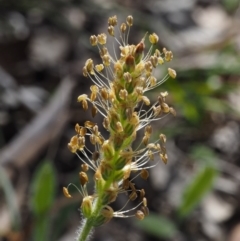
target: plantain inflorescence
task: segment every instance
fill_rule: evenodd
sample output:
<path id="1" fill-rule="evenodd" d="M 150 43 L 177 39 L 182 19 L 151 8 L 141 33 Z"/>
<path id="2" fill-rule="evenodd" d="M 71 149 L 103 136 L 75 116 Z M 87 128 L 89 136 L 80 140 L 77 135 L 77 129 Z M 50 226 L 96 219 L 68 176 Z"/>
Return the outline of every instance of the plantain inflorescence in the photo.
<path id="1" fill-rule="evenodd" d="M 150 49 L 145 54 L 145 37 L 136 45 L 127 44 L 130 30 L 133 24 L 133 16 L 128 16 L 125 22 L 116 29 L 118 24 L 117 17 L 113 16 L 108 19 L 108 34 L 116 40 L 120 53 L 118 58 L 116 52 L 111 56 L 107 47 L 107 37 L 106 33 L 90 36 L 90 44 L 98 48 L 102 63 L 96 65 L 91 58 L 87 60 L 83 68 L 83 75 L 91 80 L 94 84 L 90 87 L 91 95 L 83 94 L 78 97 L 77 101 L 81 103 L 83 109 L 87 111 L 90 105 L 93 118 L 99 112 L 103 117 L 103 127 L 110 133 L 107 139 L 100 132 L 97 124 L 91 121 L 86 121 L 83 126 L 76 124 L 75 129 L 76 134 L 71 139 L 68 145 L 69 150 L 77 155 L 82 162 L 82 170 L 79 174 L 80 184 L 80 191 L 83 197 L 81 208 L 82 213 L 85 218 L 83 225 L 80 229 L 78 240 L 86 240 L 90 231 L 94 227 L 102 225 L 115 217 L 125 218 L 132 217 L 142 220 L 148 213 L 147 202 L 144 189 L 136 189 L 133 179 L 138 175 L 145 180 L 149 177 L 148 169 L 154 167 L 156 163 L 149 164 L 158 156 L 166 165 L 168 158 L 165 147 L 166 139 L 165 134 L 160 134 L 158 141 L 150 142 L 152 132 L 151 122 L 159 120 L 170 113 L 175 115 L 175 110 L 166 103 L 167 92 L 160 93 L 157 100 L 152 105 L 145 93 L 161 85 L 170 77 L 175 79 L 176 71 L 168 67 L 168 73 L 163 79 L 159 80 L 153 75 L 154 69 L 163 64 L 172 60 L 173 53 L 165 48 L 161 51 L 155 48 L 159 38 L 155 33 L 149 35 Z M 139 202 L 135 207 L 127 210 L 114 211 L 110 204 L 116 200 L 119 194 L 128 194 L 128 201 L 133 201 L 138 198 Z M 93 195 L 88 194 L 87 185 L 89 181 L 87 173 L 90 168 L 94 172 L 93 179 L 95 189 Z M 138 131 L 144 127 L 144 136 L 136 149 L 132 150 L 132 144 L 136 137 Z M 92 152 L 85 145 L 85 138 L 89 138 L 90 142 L 94 147 Z M 69 186 L 63 188 L 63 193 L 68 198 L 72 198 L 68 190 Z M 116 39 L 115 32 L 120 33 L 120 38 Z M 147 110 L 142 107 L 147 106 Z M 83 154 L 80 157 L 79 152 Z"/>

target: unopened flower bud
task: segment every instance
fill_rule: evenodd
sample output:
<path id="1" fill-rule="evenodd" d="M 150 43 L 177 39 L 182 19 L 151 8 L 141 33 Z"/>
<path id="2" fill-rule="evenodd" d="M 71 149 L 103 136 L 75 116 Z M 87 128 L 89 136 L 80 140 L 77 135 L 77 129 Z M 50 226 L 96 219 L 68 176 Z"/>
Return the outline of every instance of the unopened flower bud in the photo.
<path id="1" fill-rule="evenodd" d="M 90 196 L 85 196 L 87 197 L 84 197 L 82 202 L 81 209 L 83 214 L 85 218 L 87 218 L 91 217 L 92 211 L 92 199 L 94 199 Z"/>
<path id="2" fill-rule="evenodd" d="M 130 73 L 134 71 L 135 67 L 135 60 L 133 56 L 131 55 L 129 55 L 125 60 L 124 68 L 124 72 L 128 72 Z"/>

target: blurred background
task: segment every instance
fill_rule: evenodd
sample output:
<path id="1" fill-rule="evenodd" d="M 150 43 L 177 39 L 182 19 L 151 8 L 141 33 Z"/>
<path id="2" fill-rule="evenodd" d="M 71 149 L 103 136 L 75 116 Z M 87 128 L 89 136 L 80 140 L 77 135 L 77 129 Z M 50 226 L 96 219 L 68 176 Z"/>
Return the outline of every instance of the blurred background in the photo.
<path id="1" fill-rule="evenodd" d="M 170 79 L 159 88 L 147 94 L 153 101 L 161 91 L 169 91 L 168 103 L 176 109 L 177 117 L 171 116 L 153 124 L 155 133 L 164 133 L 167 137 L 168 164 L 159 163 L 150 173 L 149 181 L 136 180 L 136 187 L 145 188 L 151 215 L 141 222 L 134 219 L 114 219 L 109 223 L 95 230 L 92 241 L 146 241 L 240 241 L 240 17 L 239 0 L 152 0 L 144 1 L 116 0 L 90 0 L 86 1 L 66 0 L 39 1 L 35 0 L 0 0 L 0 241 L 56 241 L 65 241 L 74 240 L 76 230 L 81 220 L 79 209 L 82 197 L 75 189 L 71 189 L 73 199 L 66 199 L 62 194 L 62 187 L 70 183 L 79 184 L 78 175 L 81 161 L 67 149 L 67 144 L 74 133 L 74 125 L 91 119 L 91 112 L 84 112 L 76 100 L 78 95 L 89 92 L 90 81 L 82 76 L 82 68 L 86 59 L 91 58 L 99 62 L 98 51 L 89 44 L 90 35 L 106 32 L 108 16 L 117 15 L 120 24 L 129 14 L 134 16 L 134 24 L 128 42 L 137 44 L 147 32 L 156 32 L 159 37 L 158 49 L 165 47 L 173 51 L 174 57 L 172 62 L 158 67 L 154 75 L 160 79 L 165 75 L 168 67 L 174 68 L 177 72 L 177 80 Z M 115 210 L 120 209 L 123 205 L 121 198 L 114 205 Z M 94 119 L 101 127 L 102 119 L 98 114 Z M 93 184 L 89 183 L 89 191 L 93 190 Z"/>

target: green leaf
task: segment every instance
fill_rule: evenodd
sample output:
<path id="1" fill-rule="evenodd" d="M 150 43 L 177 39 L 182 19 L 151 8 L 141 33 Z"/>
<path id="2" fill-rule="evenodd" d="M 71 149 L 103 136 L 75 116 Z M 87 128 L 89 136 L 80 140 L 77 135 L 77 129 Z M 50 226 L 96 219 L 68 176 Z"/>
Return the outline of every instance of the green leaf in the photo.
<path id="1" fill-rule="evenodd" d="M 178 211 L 180 216 L 186 216 L 192 211 L 205 195 L 211 188 L 212 186 L 217 173 L 216 169 L 212 167 L 206 167 L 198 173 L 192 183 L 186 187 L 185 192 L 183 196 L 182 202 L 180 206 Z"/>
<path id="2" fill-rule="evenodd" d="M 32 240 L 35 241 L 45 241 L 50 240 L 49 235 L 49 234 L 51 223 L 50 217 L 45 214 L 46 215 L 40 216 L 35 219 L 34 228 L 33 226 Z"/>
<path id="3" fill-rule="evenodd" d="M 45 160 L 37 170 L 34 176 L 33 181 L 32 188 L 31 186 L 32 192 L 32 196 L 31 200 L 32 210 L 36 216 L 42 215 L 46 213 L 50 208 L 52 205 L 54 199 L 56 187 L 56 180 L 54 168 L 51 162 Z"/>
<path id="4" fill-rule="evenodd" d="M 177 231 L 177 229 L 173 222 L 170 220 L 162 216 L 151 213 L 141 221 L 137 223 L 137 227 L 138 226 L 143 230 L 148 233 L 159 238 L 173 238 Z"/>

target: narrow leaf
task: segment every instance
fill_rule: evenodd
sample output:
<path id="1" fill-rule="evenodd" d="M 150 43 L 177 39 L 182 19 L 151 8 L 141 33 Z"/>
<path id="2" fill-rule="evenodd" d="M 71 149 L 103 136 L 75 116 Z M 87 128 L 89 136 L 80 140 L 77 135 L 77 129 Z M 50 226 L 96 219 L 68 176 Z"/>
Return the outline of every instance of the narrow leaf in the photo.
<path id="1" fill-rule="evenodd" d="M 42 164 L 37 170 L 34 176 L 33 180 L 32 191 L 32 195 L 31 202 L 33 211 L 37 216 L 46 213 L 50 208 L 53 202 L 56 188 L 56 183 L 55 172 L 52 164 L 51 163 L 46 161 L 42 163 Z"/>
<path id="2" fill-rule="evenodd" d="M 159 238 L 173 238 L 177 231 L 177 229 L 173 222 L 170 220 L 162 216 L 151 213 L 141 221 L 136 224 L 143 230 L 151 235 L 155 236 Z"/>
<path id="3" fill-rule="evenodd" d="M 187 216 L 201 200 L 204 196 L 211 188 L 213 184 L 217 171 L 212 167 L 205 167 L 205 169 L 201 170 L 196 176 L 192 183 L 186 187 L 185 192 L 183 196 L 182 202 L 179 208 L 179 212 L 180 216 Z"/>

